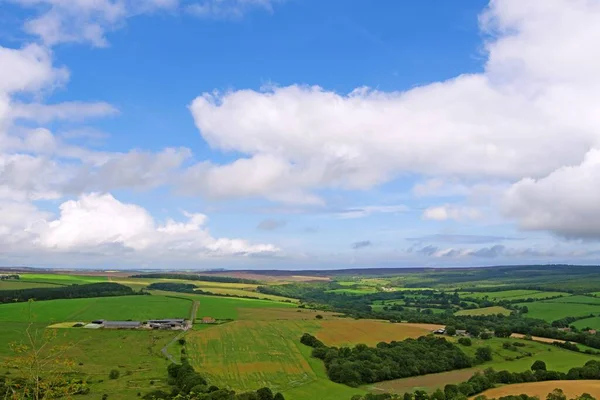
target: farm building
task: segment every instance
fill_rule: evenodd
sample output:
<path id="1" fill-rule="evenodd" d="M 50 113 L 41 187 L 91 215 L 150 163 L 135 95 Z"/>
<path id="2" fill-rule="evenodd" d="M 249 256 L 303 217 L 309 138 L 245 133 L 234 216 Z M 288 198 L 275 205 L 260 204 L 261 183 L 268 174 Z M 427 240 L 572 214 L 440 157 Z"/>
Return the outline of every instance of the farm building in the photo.
<path id="1" fill-rule="evenodd" d="M 147 321 L 148 326 L 153 329 L 173 329 L 184 328 L 185 324 L 185 319 L 162 319 L 160 320 L 151 320 Z"/>
<path id="2" fill-rule="evenodd" d="M 141 322 L 137 321 L 103 321 L 102 325 L 104 328 L 111 329 L 136 329 L 140 327 L 141 326 Z"/>
<path id="3" fill-rule="evenodd" d="M 211 324 L 216 323 L 216 320 L 214 318 L 210 317 L 203 317 L 201 323 L 206 324 Z"/>

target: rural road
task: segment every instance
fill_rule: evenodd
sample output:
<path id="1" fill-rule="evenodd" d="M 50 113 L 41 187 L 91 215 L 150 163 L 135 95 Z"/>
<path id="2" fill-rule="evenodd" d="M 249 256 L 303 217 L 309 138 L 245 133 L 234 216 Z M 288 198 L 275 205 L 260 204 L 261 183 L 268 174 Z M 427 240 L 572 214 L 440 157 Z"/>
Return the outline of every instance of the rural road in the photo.
<path id="1" fill-rule="evenodd" d="M 193 301 L 190 318 L 189 320 L 189 324 L 183 331 L 178 334 L 161 349 L 162 354 L 173 363 L 178 364 L 179 362 L 175 358 L 175 357 L 168 352 L 168 347 L 184 336 L 187 330 L 191 329 L 196 318 L 199 307 L 199 301 Z"/>

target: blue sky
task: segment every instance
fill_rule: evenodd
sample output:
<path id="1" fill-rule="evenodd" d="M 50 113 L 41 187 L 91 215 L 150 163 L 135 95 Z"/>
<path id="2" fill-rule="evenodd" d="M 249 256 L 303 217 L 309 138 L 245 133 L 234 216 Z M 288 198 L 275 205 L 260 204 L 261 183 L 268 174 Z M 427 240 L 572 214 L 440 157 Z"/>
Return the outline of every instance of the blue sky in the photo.
<path id="1" fill-rule="evenodd" d="M 0 260 L 3 264 L 95 267 L 246 268 L 307 268 L 493 265 L 531 263 L 595 263 L 600 250 L 600 121 L 595 114 L 600 101 L 595 39 L 600 33 L 600 4 L 567 0 L 531 1 L 526 8 L 516 0 L 473 1 L 261 0 L 0 0 Z"/>

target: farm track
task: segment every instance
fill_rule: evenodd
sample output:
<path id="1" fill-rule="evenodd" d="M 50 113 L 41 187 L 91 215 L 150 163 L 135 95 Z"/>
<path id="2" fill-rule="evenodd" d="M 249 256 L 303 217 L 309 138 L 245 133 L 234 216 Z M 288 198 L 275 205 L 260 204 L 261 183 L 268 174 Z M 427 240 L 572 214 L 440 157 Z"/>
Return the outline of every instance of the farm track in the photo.
<path id="1" fill-rule="evenodd" d="M 192 306 L 190 316 L 189 324 L 183 331 L 179 333 L 161 349 L 162 354 L 173 363 L 177 364 L 179 363 L 175 358 L 175 357 L 168 352 L 168 347 L 175 343 L 178 340 L 184 336 L 188 330 L 192 327 L 197 315 L 197 312 L 199 308 L 199 301 L 194 300 Z"/>

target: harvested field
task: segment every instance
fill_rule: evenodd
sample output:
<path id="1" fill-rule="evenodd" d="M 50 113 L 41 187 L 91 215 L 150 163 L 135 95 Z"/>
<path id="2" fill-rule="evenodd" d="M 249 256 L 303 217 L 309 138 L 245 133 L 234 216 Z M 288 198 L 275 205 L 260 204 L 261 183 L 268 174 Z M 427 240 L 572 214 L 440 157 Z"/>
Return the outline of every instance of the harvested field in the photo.
<path id="1" fill-rule="evenodd" d="M 510 395 L 518 395 L 524 393 L 530 396 L 537 396 L 542 399 L 546 398 L 547 394 L 558 388 L 562 389 L 568 398 L 573 398 L 584 393 L 588 393 L 595 397 L 600 396 L 600 382 L 596 380 L 580 380 L 576 381 L 553 381 L 526 383 L 507 385 L 489 390 L 481 393 L 489 398 L 497 398 Z"/>
<path id="2" fill-rule="evenodd" d="M 239 319 L 246 320 L 260 320 L 264 321 L 273 320 L 315 320 L 317 315 L 321 315 L 324 320 L 339 318 L 342 314 L 321 311 L 296 308 L 264 308 L 258 309 L 248 308 L 238 309 Z"/>
<path id="3" fill-rule="evenodd" d="M 408 338 L 414 338 L 426 335 L 437 329 L 442 328 L 442 325 L 428 324 L 393 323 L 374 320 L 364 320 L 336 319 L 321 322 L 322 329 L 317 332 L 315 336 L 329 346 L 353 345 L 361 343 L 373 346 L 382 341 L 389 342 L 394 340 L 399 341 Z"/>
<path id="4" fill-rule="evenodd" d="M 530 337 L 532 338 L 531 340 L 544 343 L 551 343 L 556 342 L 565 343 L 565 340 L 547 338 L 535 336 Z M 514 333 L 510 336 L 514 338 L 524 339 L 526 335 L 515 333 Z"/>
<path id="5" fill-rule="evenodd" d="M 473 368 L 445 372 L 441 373 L 424 375 L 415 377 L 392 380 L 378 383 L 368 387 L 367 390 L 376 393 L 388 392 L 393 393 L 400 393 L 411 392 L 418 390 L 434 391 L 439 388 L 443 389 L 446 384 L 460 382 L 468 380 L 479 369 Z"/>

